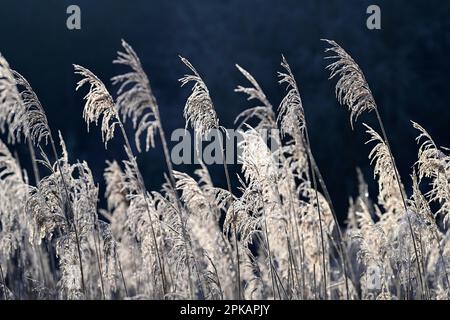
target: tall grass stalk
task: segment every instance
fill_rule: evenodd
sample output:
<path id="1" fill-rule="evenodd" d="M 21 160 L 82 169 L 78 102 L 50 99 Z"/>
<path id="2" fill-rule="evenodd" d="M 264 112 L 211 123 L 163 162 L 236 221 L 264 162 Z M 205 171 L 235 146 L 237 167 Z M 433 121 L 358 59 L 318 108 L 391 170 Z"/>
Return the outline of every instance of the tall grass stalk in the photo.
<path id="1" fill-rule="evenodd" d="M 155 248 L 162 285 L 163 296 L 164 298 L 167 292 L 165 275 L 159 248 L 153 224 L 153 219 L 150 210 L 148 197 L 143 178 L 138 166 L 135 156 L 133 154 L 131 146 L 123 124 L 119 116 L 112 98 L 104 85 L 92 72 L 85 68 L 74 64 L 75 72 L 85 77 L 77 83 L 77 90 L 86 83 L 91 84 L 90 92 L 86 95 L 85 99 L 87 99 L 84 114 L 88 122 L 89 121 L 104 114 L 103 119 L 104 123 L 108 126 L 109 120 L 113 119 L 118 125 L 126 146 L 127 153 L 129 160 L 132 164 L 136 172 L 138 185 L 142 195 L 146 204 L 146 210 L 148 215 L 151 234 Z M 111 127 L 102 126 L 102 131 L 106 132 L 105 145 L 108 140 L 113 138 L 115 123 Z"/>
<path id="2" fill-rule="evenodd" d="M 353 120 L 356 120 L 364 111 L 375 111 L 377 122 L 382 132 L 382 136 L 387 148 L 401 197 L 408 223 L 410 234 L 412 239 L 417 266 L 421 285 L 422 293 L 424 293 L 424 286 L 422 269 L 420 265 L 420 259 L 415 237 L 410 218 L 408 214 L 408 210 L 402 185 L 394 158 L 382 119 L 370 88 L 362 71 L 358 65 L 348 53 L 334 41 L 322 39 L 331 46 L 325 51 L 334 53 L 335 56 L 326 57 L 329 59 L 336 59 L 336 61 L 326 67 L 331 71 L 330 79 L 336 76 L 340 77 L 336 86 L 336 94 L 341 104 L 346 104 L 351 112 L 350 121 L 353 129 Z"/>
<path id="3" fill-rule="evenodd" d="M 196 132 L 196 137 L 205 137 L 213 130 L 217 130 L 221 129 L 217 115 L 207 87 L 203 80 L 195 68 L 187 59 L 180 56 L 181 61 L 190 69 L 193 74 L 191 75 L 186 75 L 179 80 L 182 86 L 190 82 L 194 83 L 192 90 L 192 94 L 188 97 L 184 111 L 184 116 L 186 120 L 186 126 L 190 123 Z M 241 299 L 240 259 L 239 252 L 239 245 L 237 237 L 237 231 L 234 217 L 233 219 L 235 248 L 236 254 L 236 263 L 237 273 L 236 277 L 237 295 L 238 299 Z M 223 143 L 221 138 L 219 138 L 220 148 L 221 149 L 223 165 L 226 178 L 227 188 L 230 195 L 229 205 L 232 210 L 232 216 L 234 216 L 234 212 L 231 183 L 229 175 Z"/>
<path id="4" fill-rule="evenodd" d="M 148 140 L 150 135 L 151 142 L 154 143 L 153 130 L 153 122 L 157 129 L 163 149 L 164 158 L 168 172 L 169 178 L 169 182 L 176 199 L 176 205 L 185 244 L 186 265 L 187 267 L 191 297 L 194 298 L 194 290 L 191 275 L 191 269 L 189 261 L 189 240 L 187 234 L 186 227 L 183 221 L 183 206 L 176 188 L 176 182 L 173 173 L 174 169 L 170 157 L 169 148 L 160 115 L 159 106 L 151 88 L 149 79 L 144 71 L 139 58 L 134 50 L 126 41 L 122 40 L 122 46 L 126 52 L 118 52 L 118 57 L 113 63 L 125 65 L 131 68 L 133 72 L 127 74 L 116 76 L 112 80 L 115 85 L 121 83 L 119 90 L 119 107 L 122 101 L 129 105 L 124 105 L 122 109 L 127 110 L 122 113 L 130 115 L 133 114 L 133 122 L 137 123 L 138 117 L 141 116 L 141 109 L 149 108 L 148 113 L 140 119 L 138 132 L 136 134 L 137 147 L 140 149 L 139 138 L 139 134 L 146 129 L 147 133 L 147 144 L 146 149 L 148 152 L 149 146 Z M 153 116 L 155 120 L 149 122 L 145 119 L 149 113 Z M 133 105 L 133 94 L 137 94 L 135 101 Z M 132 86 L 127 93 L 126 89 L 127 85 Z"/>

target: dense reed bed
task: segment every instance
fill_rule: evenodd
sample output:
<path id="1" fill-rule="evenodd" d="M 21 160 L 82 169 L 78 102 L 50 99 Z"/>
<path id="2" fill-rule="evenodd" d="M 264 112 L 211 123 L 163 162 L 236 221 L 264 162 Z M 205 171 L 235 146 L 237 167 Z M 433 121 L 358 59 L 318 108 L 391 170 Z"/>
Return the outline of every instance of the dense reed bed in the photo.
<path id="1" fill-rule="evenodd" d="M 441 148 L 421 125 L 410 122 L 417 131 L 418 155 L 409 178 L 400 176 L 379 109 L 362 71 L 353 58 L 334 41 L 324 40 L 331 81 L 335 81 L 338 102 L 349 109 L 352 128 L 361 114 L 371 112 L 378 124 L 374 129 L 366 124 L 367 142 L 374 147 L 368 156 L 378 187 L 378 196 L 370 198 L 364 177 L 359 173 L 359 195 L 350 200 L 345 227 L 340 226 L 326 183 L 314 158 L 308 130 L 316 124 L 307 121 L 299 86 L 285 56 L 281 58 L 279 84 L 287 90 L 285 96 L 275 108 L 254 77 L 241 66 L 236 65 L 246 84 L 238 86 L 235 91 L 244 94 L 253 105 L 236 117 L 236 126 L 241 136 L 239 144 L 241 172 L 238 176 L 230 176 L 226 161 L 222 161 L 227 188 L 214 186 L 207 164 L 200 162 L 193 177 L 174 168 L 169 145 L 160 115 L 160 109 L 149 80 L 135 51 L 125 40 L 113 63 L 122 65 L 124 72 L 112 78 L 111 85 L 107 85 L 87 68 L 74 64 L 74 71 L 80 79 L 75 88 L 86 92 L 82 115 L 88 126 L 99 126 L 105 146 L 114 143 L 123 144 L 127 157 L 106 162 L 104 173 L 105 193 L 101 194 L 87 162 L 72 159 L 66 148 L 62 135 L 54 133 L 41 104 L 31 85 L 0 56 L 0 128 L 3 139 L 0 143 L 0 299 L 402 299 L 449 299 L 450 243 L 449 221 L 450 201 L 450 157 L 446 148 Z M 180 80 L 181 86 L 192 86 L 192 92 L 186 100 L 183 115 L 198 139 L 207 139 L 212 131 L 225 132 L 200 69 L 196 69 L 186 58 L 180 57 L 188 72 Z M 158 145 L 163 149 L 166 168 L 166 181 L 159 190 L 148 190 L 137 160 Z M 27 172 L 11 149 L 20 143 L 27 144 L 33 171 Z M 219 139 L 220 158 L 226 160 L 226 142 Z M 134 130 L 131 137 L 125 128 L 129 122 Z M 408 179 L 411 189 L 405 188 L 402 179 Z"/>

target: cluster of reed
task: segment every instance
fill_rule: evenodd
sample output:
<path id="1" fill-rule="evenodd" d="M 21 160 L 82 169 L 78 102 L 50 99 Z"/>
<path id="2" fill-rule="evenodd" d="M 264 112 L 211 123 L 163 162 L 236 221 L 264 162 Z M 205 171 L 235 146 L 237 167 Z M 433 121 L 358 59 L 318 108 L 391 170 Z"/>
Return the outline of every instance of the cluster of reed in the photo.
<path id="1" fill-rule="evenodd" d="M 360 174 L 359 195 L 351 200 L 345 230 L 339 226 L 331 198 L 312 152 L 305 113 L 298 84 L 286 59 L 282 57 L 279 84 L 286 87 L 286 94 L 277 108 L 273 106 L 254 77 L 242 67 L 235 65 L 248 82 L 248 86 L 237 86 L 236 90 L 258 104 L 242 112 L 236 119 L 242 134 L 241 175 L 231 177 L 225 160 L 226 190 L 214 185 L 206 165 L 201 162 L 193 177 L 174 170 L 158 104 L 139 59 L 132 47 L 124 41 L 114 63 L 122 65 L 128 72 L 112 77 L 112 84 L 118 87 L 115 99 L 104 84 L 92 71 L 74 64 L 75 73 L 82 77 L 76 88 L 88 87 L 82 116 L 87 124 L 100 122 L 103 143 L 123 143 L 127 158 L 108 162 L 104 171 L 106 208 L 99 208 L 99 189 L 86 162 L 71 161 L 61 133 L 56 140 L 39 99 L 26 79 L 10 67 L 0 55 L 0 129 L 9 145 L 26 142 L 33 167 L 32 180 L 5 143 L 0 141 L 0 298 L 11 299 L 449 299 L 450 235 L 448 229 L 450 202 L 450 159 L 445 148 L 439 148 L 424 128 L 413 122 L 418 132 L 418 159 L 411 174 L 412 190 L 405 190 L 375 101 L 361 69 L 347 52 L 333 41 L 325 40 L 332 63 L 327 67 L 331 73 L 330 78 L 337 78 L 336 95 L 340 103 L 348 107 L 352 126 L 361 113 L 373 111 L 378 122 L 378 131 L 366 125 L 369 143 L 375 144 L 370 155 L 379 191 L 375 202 L 370 199 L 364 178 Z M 192 92 L 185 103 L 184 117 L 199 137 L 204 138 L 213 130 L 222 128 L 207 87 L 199 73 L 187 59 L 180 57 L 190 72 L 180 79 L 181 85 L 192 85 Z M 144 154 L 157 144 L 161 144 L 167 168 L 166 181 L 159 191 L 148 191 L 136 158 L 138 153 Z M 276 150 L 271 149 L 261 135 L 261 129 L 270 129 L 277 144 Z M 129 138 L 125 129 L 128 121 L 133 125 L 134 139 Z M 225 155 L 224 143 L 220 140 L 223 159 Z M 232 191 L 232 179 L 239 187 Z"/>

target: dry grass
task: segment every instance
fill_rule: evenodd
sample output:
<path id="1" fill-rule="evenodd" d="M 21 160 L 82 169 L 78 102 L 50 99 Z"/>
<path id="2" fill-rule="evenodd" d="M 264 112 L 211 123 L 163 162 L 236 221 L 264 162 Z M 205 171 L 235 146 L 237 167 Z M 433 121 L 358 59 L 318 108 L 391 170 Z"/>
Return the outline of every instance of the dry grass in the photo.
<path id="1" fill-rule="evenodd" d="M 124 40 L 115 63 L 126 67 L 128 72 L 112 78 L 112 84 L 118 85 L 117 98 L 110 94 L 106 85 L 88 69 L 75 65 L 75 72 L 82 77 L 75 89 L 89 86 L 82 115 L 88 125 L 100 123 L 104 143 L 124 143 L 127 158 L 107 161 L 104 176 L 107 191 L 102 196 L 86 162 L 73 162 L 60 134 L 58 149 L 43 107 L 30 84 L 0 56 L 0 129 L 7 141 L 0 143 L 0 298 L 5 299 L 449 299 L 450 235 L 448 230 L 450 206 L 450 157 L 447 149 L 439 147 L 424 128 L 413 121 L 413 127 L 418 130 L 418 157 L 411 174 L 412 190 L 406 190 L 401 180 L 378 107 L 362 72 L 353 58 L 335 42 L 326 40 L 334 60 L 328 67 L 332 78 L 337 78 L 336 93 L 339 102 L 349 108 L 352 128 L 362 112 L 374 111 L 380 130 L 367 126 L 368 142 L 375 145 L 368 156 L 374 167 L 374 178 L 378 184 L 378 195 L 370 199 L 364 178 L 359 174 L 359 195 L 350 201 L 345 229 L 338 225 L 332 201 L 314 158 L 308 135 L 307 106 L 303 106 L 300 90 L 287 60 L 282 56 L 279 84 L 287 86 L 286 94 L 276 110 L 254 77 L 241 66 L 236 66 L 250 84 L 236 89 L 258 103 L 238 115 L 236 122 L 242 133 L 241 175 L 230 178 L 226 164 L 227 190 L 214 185 L 206 165 L 201 163 L 194 178 L 173 168 L 157 101 L 136 52 Z M 213 129 L 221 129 L 207 85 L 193 65 L 186 58 L 180 58 L 191 72 L 180 79 L 182 85 L 193 84 L 192 92 L 186 102 L 183 116 L 199 137 L 205 138 Z M 163 147 L 168 178 L 159 191 L 147 190 L 134 152 L 148 152 L 159 143 Z M 33 184 L 10 148 L 14 143 L 28 142 L 34 177 Z M 270 133 L 277 146 L 276 150 L 270 149 L 259 129 L 281 129 Z M 129 120 L 135 130 L 132 144 L 124 128 Z M 233 194 L 231 186 L 235 177 L 239 190 Z M 106 208 L 97 208 L 101 197 L 105 198 Z M 249 118 L 257 121 L 253 127 L 248 126 Z M 48 141 L 51 147 L 50 156 L 45 151 Z"/>

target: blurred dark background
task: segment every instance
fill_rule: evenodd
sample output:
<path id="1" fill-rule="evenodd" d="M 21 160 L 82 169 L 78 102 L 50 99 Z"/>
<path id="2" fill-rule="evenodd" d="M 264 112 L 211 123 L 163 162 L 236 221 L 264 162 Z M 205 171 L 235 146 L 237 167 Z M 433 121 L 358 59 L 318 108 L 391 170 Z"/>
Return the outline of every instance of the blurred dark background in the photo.
<path id="1" fill-rule="evenodd" d="M 410 119 L 420 123 L 429 131 L 439 145 L 449 145 L 450 97 L 448 78 L 450 71 L 450 2 L 429 0 L 389 1 L 312 0 L 258 1 L 254 0 L 194 1 L 116 1 L 106 0 L 64 1 L 2 0 L 0 6 L 0 51 L 14 68 L 28 78 L 46 110 L 49 122 L 55 133 L 60 130 L 65 138 L 72 161 L 78 159 L 88 161 L 103 193 L 103 171 L 106 159 L 123 159 L 122 143 L 120 139 L 109 143 L 108 150 L 104 150 L 99 128 L 92 127 L 88 134 L 82 118 L 83 92 L 74 92 L 77 79 L 73 73 L 72 62 L 88 67 L 110 86 L 109 78 L 125 70 L 111 63 L 120 47 L 120 39 L 124 38 L 132 45 L 140 57 L 159 103 L 163 121 L 168 135 L 173 129 L 185 126 L 182 111 L 189 88 L 179 88 L 178 79 L 187 71 L 178 58 L 178 54 L 188 57 L 204 78 L 209 88 L 222 124 L 231 129 L 235 115 L 251 105 L 243 96 L 232 91 L 237 85 L 247 83 L 233 65 L 238 63 L 252 73 L 259 82 L 274 106 L 278 105 L 285 91 L 277 83 L 276 72 L 280 70 L 281 53 L 287 57 L 299 84 L 310 130 L 312 148 L 341 218 L 345 216 L 349 197 L 356 194 L 357 186 L 355 168 L 361 167 L 367 179 L 371 180 L 372 172 L 367 156 L 370 148 L 363 143 L 367 138 L 360 122 L 374 124 L 372 115 L 363 115 L 352 133 L 347 110 L 339 106 L 334 96 L 334 81 L 328 81 L 321 38 L 334 39 L 344 47 L 362 67 L 380 108 L 404 182 L 409 190 L 411 167 L 417 158 L 416 133 L 410 125 Z M 165 168 L 160 146 L 138 157 L 149 188 L 159 190 Z M 381 6 L 382 29 L 371 31 L 366 28 L 366 9 L 371 3 Z M 75 3 L 81 7 L 81 30 L 67 30 L 66 25 L 66 7 Z M 224 175 L 221 167 L 212 169 L 215 184 L 225 186 Z M 192 165 L 175 168 L 190 173 L 196 168 Z M 376 184 L 370 183 L 371 196 L 376 196 Z M 27 166 L 27 156 L 21 159 Z"/>

